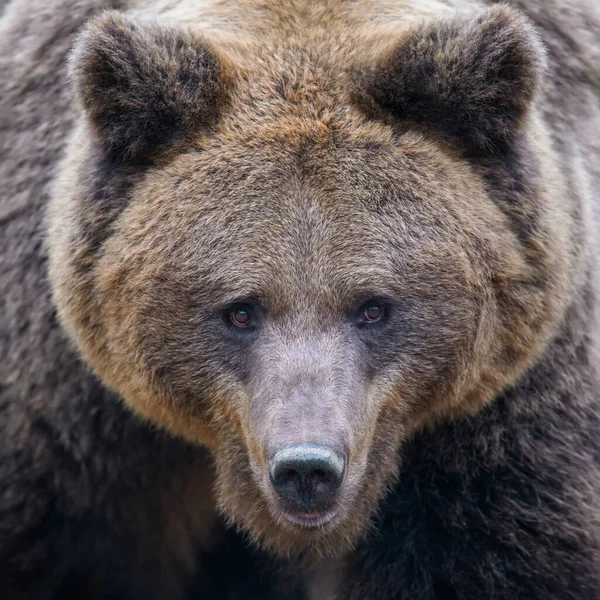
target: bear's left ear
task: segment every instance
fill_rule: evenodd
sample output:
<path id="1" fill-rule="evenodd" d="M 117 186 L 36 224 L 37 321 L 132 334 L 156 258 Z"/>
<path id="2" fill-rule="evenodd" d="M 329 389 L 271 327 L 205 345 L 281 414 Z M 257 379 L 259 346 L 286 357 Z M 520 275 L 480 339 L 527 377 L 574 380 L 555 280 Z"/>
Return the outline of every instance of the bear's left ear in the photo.
<path id="1" fill-rule="evenodd" d="M 493 150 L 511 141 L 523 122 L 540 81 L 544 63 L 544 50 L 534 29 L 520 13 L 507 7 L 499 6 L 475 13 L 419 25 L 408 30 L 375 65 L 356 72 L 356 81 L 361 99 L 390 112 L 397 119 L 432 127 L 447 138 L 472 150 Z"/>
<path id="2" fill-rule="evenodd" d="M 228 67 L 204 38 L 191 32 L 144 23 L 116 11 L 108 11 L 91 20 L 77 40 L 70 61 L 70 72 L 76 93 L 85 110 L 97 138 L 108 153 L 118 161 L 148 160 L 194 134 L 211 126 L 215 122 L 226 95 L 229 78 Z"/>

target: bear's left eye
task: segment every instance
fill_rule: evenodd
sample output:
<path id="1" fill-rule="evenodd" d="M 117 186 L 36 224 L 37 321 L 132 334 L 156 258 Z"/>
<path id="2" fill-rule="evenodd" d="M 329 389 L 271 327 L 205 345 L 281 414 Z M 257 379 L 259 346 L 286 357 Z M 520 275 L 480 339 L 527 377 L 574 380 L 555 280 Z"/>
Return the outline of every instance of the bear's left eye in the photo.
<path id="1" fill-rule="evenodd" d="M 382 318 L 383 314 L 383 307 L 378 303 L 373 303 L 366 307 L 363 313 L 363 317 L 364 321 L 369 322 L 374 322 L 378 321 Z"/>

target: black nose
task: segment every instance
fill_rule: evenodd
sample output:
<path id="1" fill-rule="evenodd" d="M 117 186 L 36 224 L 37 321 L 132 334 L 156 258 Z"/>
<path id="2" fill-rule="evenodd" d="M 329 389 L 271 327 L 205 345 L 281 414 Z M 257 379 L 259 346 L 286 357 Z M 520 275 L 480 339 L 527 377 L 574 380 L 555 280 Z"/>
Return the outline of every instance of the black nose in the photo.
<path id="1" fill-rule="evenodd" d="M 294 509 L 307 513 L 319 512 L 326 509 L 340 487 L 345 473 L 345 458 L 326 446 L 314 444 L 304 444 L 296 446 L 285 447 L 276 451 L 269 461 L 271 482 L 278 495 L 290 504 Z"/>

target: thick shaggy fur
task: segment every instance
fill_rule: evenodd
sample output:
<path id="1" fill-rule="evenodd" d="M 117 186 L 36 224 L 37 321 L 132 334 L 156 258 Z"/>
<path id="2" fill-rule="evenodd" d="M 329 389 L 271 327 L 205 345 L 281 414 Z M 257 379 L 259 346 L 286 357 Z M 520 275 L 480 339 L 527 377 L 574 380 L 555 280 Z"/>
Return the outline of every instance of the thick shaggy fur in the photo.
<path id="1" fill-rule="evenodd" d="M 0 588 L 13 598 L 93 597 L 142 598 L 226 597 L 230 581 L 251 596 L 248 551 L 225 584 L 213 571 L 226 547 L 215 506 L 259 543 L 288 558 L 306 591 L 314 599 L 600 599 L 599 342 L 597 287 L 600 130 L 600 21 L 591 1 L 521 0 L 512 8 L 491 2 L 292 0 L 235 3 L 142 1 L 120 6 L 61 0 L 36 4 L 12 0 L 0 19 L 0 303 L 0 565 Z M 333 520 L 315 531 L 289 524 L 269 485 L 264 463 L 271 449 L 308 433 L 348 449 L 348 471 Z M 223 323 L 229 307 L 242 300 L 256 307 L 256 328 L 242 334 Z M 386 320 L 375 330 L 353 325 L 354 315 L 374 294 L 386 303 Z M 67 56 L 74 32 L 102 8 L 120 8 L 92 19 L 77 38 L 66 84 Z M 153 430 L 122 406 L 118 396 L 145 419 L 189 442 Z"/>
<path id="2" fill-rule="evenodd" d="M 218 109 L 223 107 L 225 82 L 219 62 L 212 51 L 197 38 L 178 31 L 167 32 L 157 27 L 141 28 L 135 22 L 108 17 L 101 26 L 88 31 L 80 38 L 77 50 L 72 57 L 73 77 L 77 82 L 77 91 L 108 157 L 127 160 L 146 159 L 162 150 L 176 147 L 196 129 L 196 124 L 201 123 L 207 128 L 214 123 Z M 132 53 L 144 59 L 131 63 Z"/>

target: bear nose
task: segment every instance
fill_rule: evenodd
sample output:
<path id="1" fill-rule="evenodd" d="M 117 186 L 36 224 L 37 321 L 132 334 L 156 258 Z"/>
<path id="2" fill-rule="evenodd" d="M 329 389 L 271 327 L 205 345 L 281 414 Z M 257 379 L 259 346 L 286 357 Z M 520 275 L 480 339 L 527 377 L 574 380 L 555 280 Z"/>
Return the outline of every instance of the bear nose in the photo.
<path id="1" fill-rule="evenodd" d="M 325 509 L 341 486 L 345 473 L 345 458 L 327 446 L 315 444 L 304 444 L 295 446 L 284 447 L 275 452 L 269 462 L 270 477 L 273 487 L 279 496 L 297 510 L 306 513 L 320 512 Z"/>

